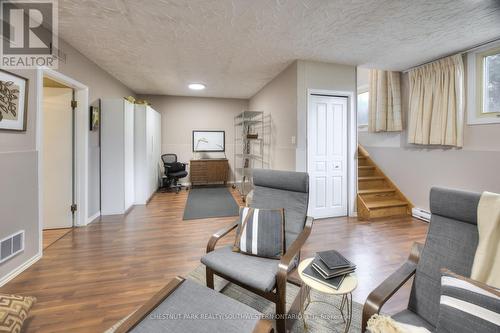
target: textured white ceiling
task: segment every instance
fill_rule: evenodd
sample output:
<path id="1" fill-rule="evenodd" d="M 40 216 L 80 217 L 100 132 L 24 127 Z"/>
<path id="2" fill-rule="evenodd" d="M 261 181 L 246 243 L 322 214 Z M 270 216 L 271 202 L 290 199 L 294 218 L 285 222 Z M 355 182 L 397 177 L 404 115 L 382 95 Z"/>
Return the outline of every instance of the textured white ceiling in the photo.
<path id="1" fill-rule="evenodd" d="M 401 70 L 432 59 L 500 36 L 500 0 L 394 0 L 390 1 L 362 0 L 351 1 L 333 0 L 147 0 L 59 0 L 60 13 L 59 17 L 61 37 L 137 93 L 246 98 L 250 97 L 295 59 L 323 61 L 397 70 Z M 202 82 L 208 84 L 204 92 L 192 92 L 187 87 L 188 82 Z"/>

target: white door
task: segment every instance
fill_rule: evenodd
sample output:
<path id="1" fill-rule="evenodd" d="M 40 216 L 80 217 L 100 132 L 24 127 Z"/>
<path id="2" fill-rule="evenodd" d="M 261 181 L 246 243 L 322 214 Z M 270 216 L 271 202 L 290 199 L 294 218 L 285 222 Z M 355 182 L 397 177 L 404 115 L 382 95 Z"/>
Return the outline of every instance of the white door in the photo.
<path id="1" fill-rule="evenodd" d="M 315 218 L 347 216 L 347 143 L 347 111 L 348 99 L 344 97 L 338 97 L 318 95 L 311 95 L 309 99 L 308 112 L 308 139 L 307 143 L 308 159 L 308 170 L 310 181 L 309 215 Z"/>
<path id="2" fill-rule="evenodd" d="M 73 221 L 73 215 L 71 211 L 71 206 L 73 202 L 73 120 L 71 104 L 73 92 L 71 88 L 49 88 L 45 87 L 43 93 L 43 180 L 44 184 L 43 189 L 43 229 L 67 228 L 72 227 Z"/>

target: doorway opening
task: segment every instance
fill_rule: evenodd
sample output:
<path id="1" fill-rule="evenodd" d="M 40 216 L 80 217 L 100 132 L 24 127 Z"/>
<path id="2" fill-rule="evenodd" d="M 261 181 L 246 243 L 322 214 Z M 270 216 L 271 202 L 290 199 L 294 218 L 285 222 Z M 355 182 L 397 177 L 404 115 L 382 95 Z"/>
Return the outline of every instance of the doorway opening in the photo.
<path id="1" fill-rule="evenodd" d="M 38 155 L 38 191 L 39 203 L 38 207 L 39 229 L 39 251 L 41 254 L 46 246 L 61 238 L 75 227 L 88 225 L 88 148 L 89 114 L 88 105 L 89 91 L 87 86 L 69 77 L 54 70 L 46 68 L 37 68 L 36 85 L 38 94 L 37 101 L 37 130 L 36 143 Z M 62 198 L 59 203 L 50 198 L 51 190 L 55 191 L 54 195 Z M 53 152 L 57 146 L 60 151 Z"/>
<path id="2" fill-rule="evenodd" d="M 42 109 L 44 121 L 43 126 L 43 177 L 44 181 L 43 196 L 43 248 L 46 248 L 62 237 L 74 227 L 75 199 L 75 118 L 74 89 L 44 75 L 43 80 L 43 100 Z"/>

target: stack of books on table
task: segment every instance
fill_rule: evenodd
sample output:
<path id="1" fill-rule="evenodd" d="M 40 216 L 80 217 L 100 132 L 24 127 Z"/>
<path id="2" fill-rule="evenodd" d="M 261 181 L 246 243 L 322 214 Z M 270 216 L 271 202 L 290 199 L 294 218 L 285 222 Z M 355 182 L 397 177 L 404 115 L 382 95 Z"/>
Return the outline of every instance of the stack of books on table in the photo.
<path id="1" fill-rule="evenodd" d="M 313 261 L 303 270 L 303 274 L 308 277 L 331 288 L 338 289 L 347 275 L 355 271 L 357 265 L 355 265 L 336 251 L 332 250 L 317 253 Z"/>

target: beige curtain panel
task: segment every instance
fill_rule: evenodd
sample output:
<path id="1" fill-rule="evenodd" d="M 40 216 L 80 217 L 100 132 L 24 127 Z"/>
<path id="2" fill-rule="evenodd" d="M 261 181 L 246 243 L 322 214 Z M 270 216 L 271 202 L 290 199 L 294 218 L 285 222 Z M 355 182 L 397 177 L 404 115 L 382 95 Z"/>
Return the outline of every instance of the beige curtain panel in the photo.
<path id="1" fill-rule="evenodd" d="M 464 105 L 464 69 L 461 55 L 454 55 L 414 69 L 409 72 L 409 81 L 410 79 L 408 141 L 409 143 L 425 145 L 441 145 L 463 147 Z"/>
<path id="2" fill-rule="evenodd" d="M 368 128 L 370 132 L 383 132 L 402 131 L 401 103 L 400 82 L 400 73 L 380 70 L 370 70 L 369 93 L 369 126 Z"/>

